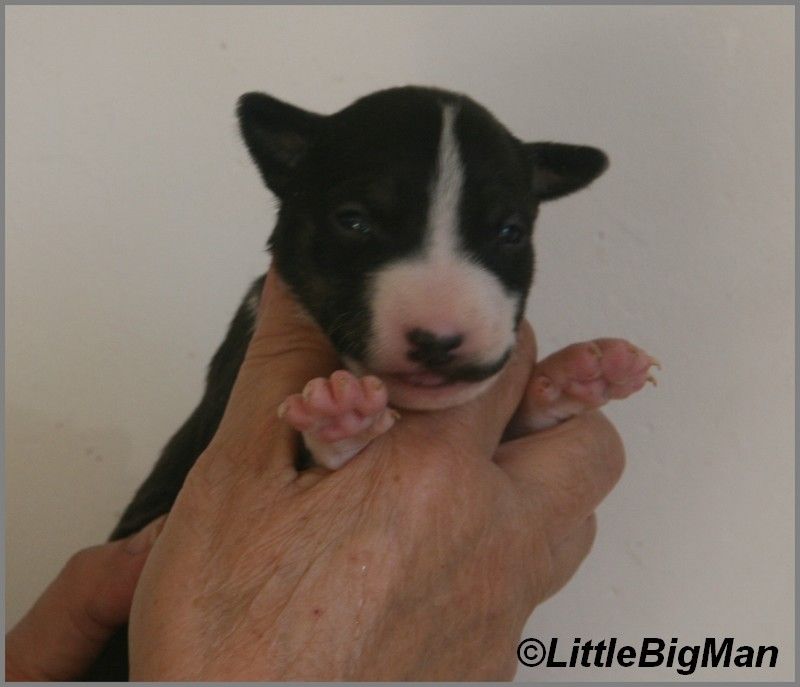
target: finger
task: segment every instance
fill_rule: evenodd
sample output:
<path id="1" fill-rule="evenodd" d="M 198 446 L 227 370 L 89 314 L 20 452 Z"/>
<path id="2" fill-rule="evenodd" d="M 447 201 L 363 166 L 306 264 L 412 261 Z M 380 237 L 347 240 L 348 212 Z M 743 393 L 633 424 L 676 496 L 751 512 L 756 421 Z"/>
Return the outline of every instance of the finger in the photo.
<path id="1" fill-rule="evenodd" d="M 582 523 L 554 548 L 552 556 L 552 576 L 549 587 L 543 600 L 551 597 L 563 588 L 572 578 L 590 551 L 596 536 L 597 527 L 596 516 L 592 513 Z"/>
<path id="2" fill-rule="evenodd" d="M 260 468 L 277 467 L 291 467 L 294 460 L 295 435 L 292 429 L 277 417 L 277 408 L 289 395 L 300 392 L 305 384 L 314 377 L 327 376 L 340 365 L 336 354 L 327 337 L 300 305 L 273 267 L 266 276 L 254 333 L 241 366 L 228 404 L 213 443 L 218 449 L 227 442 L 240 460 L 255 460 Z M 226 455 L 225 450 L 213 452 L 218 455 Z"/>
<path id="3" fill-rule="evenodd" d="M 527 386 L 536 357 L 536 342 L 534 333 L 528 321 L 523 321 L 519 330 L 516 343 L 508 362 L 492 385 L 480 396 L 462 405 L 441 411 L 409 415 L 409 423 L 423 428 L 427 435 L 449 440 L 462 451 L 492 457 L 512 416 L 518 407 Z"/>
<path id="4" fill-rule="evenodd" d="M 558 426 L 505 443 L 498 448 L 496 461 L 520 487 L 535 509 L 552 545 L 558 543 L 593 512 L 620 478 L 624 467 L 624 450 L 620 437 L 613 426 L 602 413 L 595 411 L 581 414 Z"/>
<path id="5" fill-rule="evenodd" d="M 14 680 L 70 680 L 81 676 L 103 649 L 107 640 L 116 628 L 127 621 L 136 584 L 149 552 L 167 517 L 163 516 L 132 537 L 83 550 L 74 555 L 30 610 L 6 636 L 6 678 Z"/>

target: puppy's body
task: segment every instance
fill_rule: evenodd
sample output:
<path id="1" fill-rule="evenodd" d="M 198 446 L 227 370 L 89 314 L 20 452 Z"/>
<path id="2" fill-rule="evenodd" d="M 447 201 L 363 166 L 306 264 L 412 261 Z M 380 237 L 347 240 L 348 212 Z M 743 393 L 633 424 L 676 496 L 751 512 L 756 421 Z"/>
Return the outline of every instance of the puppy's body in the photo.
<path id="1" fill-rule="evenodd" d="M 606 156 L 596 148 L 548 143 L 523 143 L 506 130 L 488 111 L 465 96 L 435 89 L 409 87 L 377 92 L 330 116 L 317 115 L 257 93 L 242 97 L 239 112 L 242 134 L 267 186 L 281 202 L 270 244 L 275 267 L 308 312 L 326 332 L 348 368 L 356 374 L 377 376 L 385 386 L 392 406 L 432 410 L 464 402 L 490 385 L 510 354 L 533 276 L 532 228 L 540 203 L 572 192 L 593 181 L 607 166 Z M 246 295 L 208 369 L 206 389 L 200 404 L 168 444 L 111 535 L 114 539 L 128 536 L 171 508 L 187 474 L 216 431 L 249 342 L 264 278 L 259 278 Z M 121 630 L 89 673 L 86 679 L 127 680 L 126 633 Z M 303 435 L 315 454 L 328 441 L 310 430 Z M 294 407 L 289 419 L 300 429 L 300 423 Z M 306 405 L 299 409 L 313 417 L 314 407 Z M 534 397 L 533 406 L 553 393 Z"/>

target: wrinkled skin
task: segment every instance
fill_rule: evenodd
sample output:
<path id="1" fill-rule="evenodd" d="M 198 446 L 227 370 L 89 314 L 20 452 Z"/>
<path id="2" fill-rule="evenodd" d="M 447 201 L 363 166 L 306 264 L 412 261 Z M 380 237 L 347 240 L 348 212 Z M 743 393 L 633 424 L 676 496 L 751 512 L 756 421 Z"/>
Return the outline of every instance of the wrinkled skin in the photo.
<path id="1" fill-rule="evenodd" d="M 618 435 L 601 413 L 587 413 L 554 428 L 500 445 L 502 434 L 522 396 L 535 360 L 535 342 L 530 328 L 523 324 L 515 353 L 495 386 L 475 401 L 437 413 L 404 413 L 398 424 L 336 473 L 319 468 L 299 474 L 292 468 L 297 437 L 276 415 L 279 404 L 312 377 L 329 375 L 337 366 L 336 356 L 322 333 L 301 313 L 273 272 L 267 280 L 257 329 L 217 435 L 192 470 L 142 573 L 130 616 L 131 680 L 381 680 L 487 680 L 512 678 L 516 668 L 516 642 L 532 609 L 567 582 L 588 552 L 596 530 L 593 511 L 620 476 L 624 459 Z"/>

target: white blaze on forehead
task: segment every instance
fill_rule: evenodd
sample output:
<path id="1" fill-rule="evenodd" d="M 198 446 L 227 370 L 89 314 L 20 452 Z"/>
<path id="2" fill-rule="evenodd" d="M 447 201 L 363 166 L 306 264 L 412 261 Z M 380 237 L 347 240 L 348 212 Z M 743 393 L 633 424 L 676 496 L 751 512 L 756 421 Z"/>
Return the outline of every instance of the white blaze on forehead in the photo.
<path id="1" fill-rule="evenodd" d="M 470 364 L 493 364 L 505 354 L 514 341 L 514 323 L 519 297 L 508 293 L 497 276 L 466 254 L 460 237 L 460 208 L 464 187 L 464 169 L 455 128 L 457 111 L 454 105 L 444 105 L 442 113 L 442 125 L 434 174 L 431 184 L 425 234 L 421 251 L 412 257 L 392 263 L 376 272 L 372 284 L 372 335 L 365 367 L 379 374 L 383 372 L 396 373 L 415 371 L 419 366 L 407 358 L 410 347 L 406 334 L 414 329 L 424 329 L 441 336 L 462 335 L 464 340 L 456 353 L 460 362 Z M 422 390 L 419 400 L 404 393 L 403 398 L 393 398 L 393 385 L 387 381 L 391 402 L 409 407 L 431 407 Z M 450 404 L 463 402 L 469 394 L 463 393 Z M 475 384 L 473 394 L 487 385 Z"/>
<path id="2" fill-rule="evenodd" d="M 453 105 L 444 106 L 442 127 L 438 149 L 436 174 L 431 189 L 431 199 L 428 217 L 428 226 L 427 253 L 434 261 L 450 258 L 455 255 L 458 249 L 457 230 L 459 222 L 459 207 L 462 193 L 464 176 L 462 163 L 455 134 L 454 126 L 456 111 Z"/>

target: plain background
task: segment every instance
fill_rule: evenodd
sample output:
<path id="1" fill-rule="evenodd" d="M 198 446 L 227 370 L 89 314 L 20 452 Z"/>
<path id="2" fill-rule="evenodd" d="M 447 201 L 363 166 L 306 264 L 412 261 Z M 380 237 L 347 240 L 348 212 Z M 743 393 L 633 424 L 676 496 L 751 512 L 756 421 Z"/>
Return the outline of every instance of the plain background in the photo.
<path id="1" fill-rule="evenodd" d="M 791 7 L 12 7 L 6 8 L 7 487 L 6 582 L 7 621 L 17 620 L 72 552 L 104 539 L 166 440 L 198 401 L 205 368 L 248 282 L 264 269 L 274 207 L 237 136 L 233 110 L 240 93 L 260 89 L 310 109 L 331 113 L 364 93 L 387 86 L 418 82 L 464 91 L 485 104 L 521 138 L 591 143 L 609 151 L 613 166 L 591 189 L 543 208 L 537 227 L 538 271 L 529 310 L 544 354 L 573 341 L 604 335 L 628 337 L 662 359 L 659 387 L 607 408 L 627 444 L 628 466 L 620 485 L 599 509 L 599 534 L 592 554 L 571 584 L 532 616 L 526 634 L 570 646 L 574 637 L 640 642 L 643 636 L 678 637 L 683 644 L 732 635 L 738 643 L 780 646 L 780 664 L 773 670 L 698 670 L 694 678 L 792 680 L 794 668 L 793 410 L 794 16 Z M 675 669 L 535 669 L 520 669 L 518 679 L 578 680 L 672 679 Z"/>

